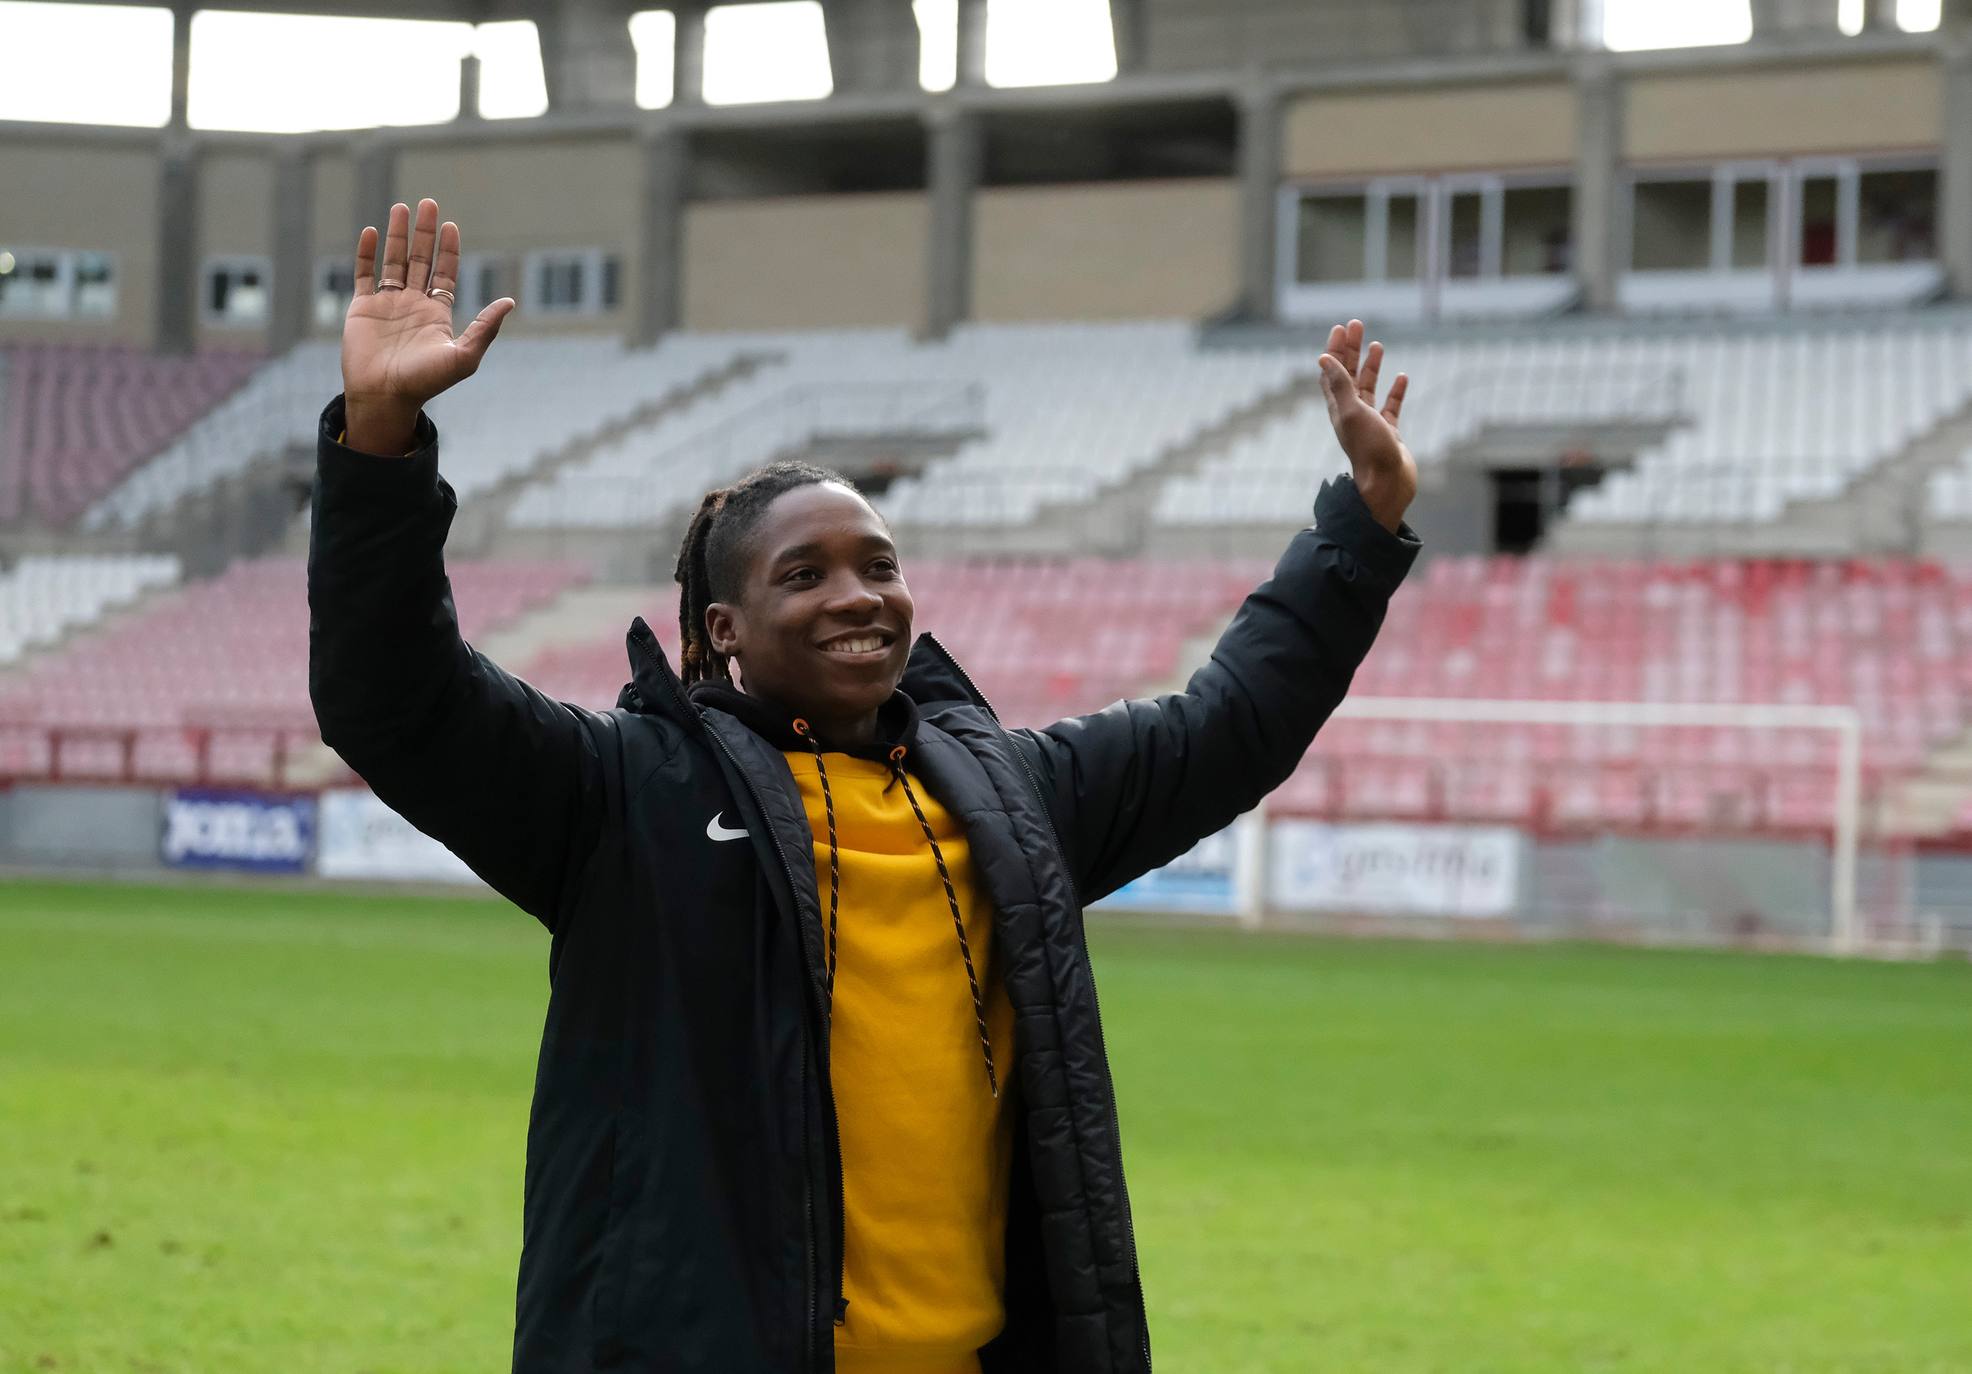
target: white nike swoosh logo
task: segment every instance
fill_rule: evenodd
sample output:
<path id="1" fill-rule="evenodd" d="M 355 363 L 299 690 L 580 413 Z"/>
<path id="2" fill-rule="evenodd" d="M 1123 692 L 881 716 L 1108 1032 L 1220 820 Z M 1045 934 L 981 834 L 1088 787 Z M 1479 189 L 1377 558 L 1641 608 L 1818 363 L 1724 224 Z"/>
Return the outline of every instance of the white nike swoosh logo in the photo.
<path id="1" fill-rule="evenodd" d="M 708 838 L 714 841 L 727 841 L 746 838 L 749 832 L 743 828 L 737 829 L 727 829 L 721 823 L 723 813 L 718 813 L 709 821 L 706 831 Z"/>

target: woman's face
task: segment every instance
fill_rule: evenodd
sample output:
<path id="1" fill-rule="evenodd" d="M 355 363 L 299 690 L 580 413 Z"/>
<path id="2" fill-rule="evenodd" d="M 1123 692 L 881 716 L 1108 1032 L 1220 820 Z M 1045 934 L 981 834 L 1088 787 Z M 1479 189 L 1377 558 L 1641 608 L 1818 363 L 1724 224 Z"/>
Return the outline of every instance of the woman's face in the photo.
<path id="1" fill-rule="evenodd" d="M 825 736 L 856 738 L 872 727 L 876 711 L 896 689 L 908 659 L 914 608 L 888 529 L 865 500 L 841 484 L 823 483 L 794 488 L 772 502 L 746 540 L 750 551 L 739 600 L 713 603 L 707 610 L 707 630 L 714 648 L 736 662 L 746 692 L 806 718 Z"/>

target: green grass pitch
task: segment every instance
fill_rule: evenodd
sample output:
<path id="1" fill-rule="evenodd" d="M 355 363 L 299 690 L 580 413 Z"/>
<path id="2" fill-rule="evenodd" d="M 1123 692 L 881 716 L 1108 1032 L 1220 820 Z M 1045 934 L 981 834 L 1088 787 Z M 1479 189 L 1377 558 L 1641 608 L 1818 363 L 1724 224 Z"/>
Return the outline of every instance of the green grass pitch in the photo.
<path id="1" fill-rule="evenodd" d="M 1443 946 L 1146 930 L 1101 923 L 1094 932 L 1159 1367 L 1177 1374 L 1674 1371 L 1678 1374 L 1964 1374 L 1972 1369 L 1972 968 L 1588 948 Z M 545 993 L 545 937 L 529 919 L 491 902 L 208 887 L 149 888 L 16 883 L 0 886 L 0 1370 L 111 1374 L 486 1374 L 508 1363 L 525 1117 Z"/>

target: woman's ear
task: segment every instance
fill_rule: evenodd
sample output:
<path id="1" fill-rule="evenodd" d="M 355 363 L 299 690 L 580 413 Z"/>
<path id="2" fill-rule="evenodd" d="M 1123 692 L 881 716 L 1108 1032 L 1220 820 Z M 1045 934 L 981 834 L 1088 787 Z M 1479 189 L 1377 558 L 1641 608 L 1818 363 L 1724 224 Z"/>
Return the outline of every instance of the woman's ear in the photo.
<path id="1" fill-rule="evenodd" d="M 739 630 L 739 608 L 728 603 L 714 602 L 708 605 L 705 616 L 708 640 L 714 650 L 728 659 L 735 659 L 739 656 L 741 637 Z"/>

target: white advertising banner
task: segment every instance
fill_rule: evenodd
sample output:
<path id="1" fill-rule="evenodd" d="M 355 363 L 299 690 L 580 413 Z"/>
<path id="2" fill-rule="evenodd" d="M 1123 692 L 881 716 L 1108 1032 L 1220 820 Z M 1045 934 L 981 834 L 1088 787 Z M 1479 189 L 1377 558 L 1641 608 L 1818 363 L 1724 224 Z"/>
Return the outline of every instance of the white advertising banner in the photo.
<path id="1" fill-rule="evenodd" d="M 1335 824 L 1285 819 L 1274 822 L 1270 834 L 1269 903 L 1279 909 L 1478 918 L 1510 915 L 1515 905 L 1524 839 L 1512 828 L 1386 824 Z"/>
<path id="2" fill-rule="evenodd" d="M 386 806 L 366 788 L 328 789 L 321 794 L 318 824 L 317 873 L 330 878 L 436 881 L 475 884 L 480 881 L 460 859 Z"/>

